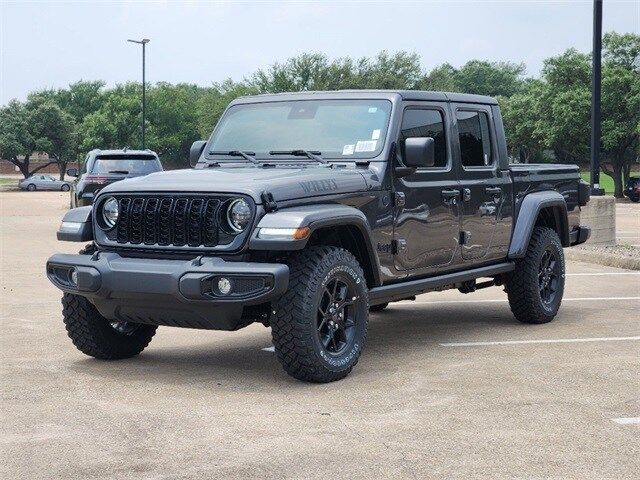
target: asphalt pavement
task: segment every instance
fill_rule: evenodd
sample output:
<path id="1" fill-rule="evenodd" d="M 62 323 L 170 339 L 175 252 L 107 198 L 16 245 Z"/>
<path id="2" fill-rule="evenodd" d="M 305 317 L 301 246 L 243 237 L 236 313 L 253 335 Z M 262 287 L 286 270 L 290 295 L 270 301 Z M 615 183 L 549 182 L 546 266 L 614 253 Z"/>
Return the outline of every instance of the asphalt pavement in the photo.
<path id="1" fill-rule="evenodd" d="M 236 332 L 201 331 L 161 327 L 147 350 L 137 358 L 108 363 L 85 357 L 72 346 L 61 320 L 60 292 L 47 281 L 43 270 L 47 257 L 54 252 L 76 252 L 80 245 L 55 241 L 55 234 L 69 197 L 57 192 L 0 192 L 0 377 L 2 387 L 0 441 L 1 479 L 46 479 L 381 478 L 487 478 L 636 479 L 640 470 L 640 272 L 569 262 L 565 298 L 557 318 L 551 324 L 535 326 L 518 324 L 511 315 L 504 292 L 497 287 L 466 295 L 453 291 L 423 295 L 414 302 L 400 302 L 371 317 L 366 347 L 358 365 L 347 379 L 327 385 L 303 384 L 285 375 L 270 348 L 270 331 L 258 324 Z M 620 212 L 631 220 L 618 221 L 618 234 L 639 243 L 634 227 L 640 206 L 628 204 Z"/>

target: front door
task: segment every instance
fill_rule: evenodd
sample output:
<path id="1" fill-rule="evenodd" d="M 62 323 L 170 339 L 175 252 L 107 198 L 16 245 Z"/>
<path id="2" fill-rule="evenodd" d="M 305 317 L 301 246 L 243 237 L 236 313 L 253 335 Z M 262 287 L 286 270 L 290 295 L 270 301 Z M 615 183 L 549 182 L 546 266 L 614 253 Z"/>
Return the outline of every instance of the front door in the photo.
<path id="1" fill-rule="evenodd" d="M 452 105 L 456 117 L 458 145 L 457 153 L 461 195 L 461 252 L 463 260 L 481 263 L 504 256 L 504 246 L 502 240 L 502 227 L 503 208 L 511 196 L 509 174 L 501 171 L 499 167 L 496 138 L 492 113 L 490 106 Z M 500 238 L 495 238 L 498 229 Z"/>
<path id="2" fill-rule="evenodd" d="M 419 168 L 415 173 L 399 178 L 395 176 L 394 180 L 395 198 L 395 222 L 394 235 L 395 251 L 394 262 L 397 270 L 437 270 L 452 263 L 458 246 L 459 234 L 459 218 L 458 205 L 459 187 L 456 170 L 453 166 L 451 142 L 451 125 L 447 103 L 431 102 L 419 102 L 406 105 L 404 110 L 398 142 L 398 157 L 395 161 L 402 165 L 405 139 L 413 137 L 432 137 L 435 141 L 435 166 L 426 168 Z"/>

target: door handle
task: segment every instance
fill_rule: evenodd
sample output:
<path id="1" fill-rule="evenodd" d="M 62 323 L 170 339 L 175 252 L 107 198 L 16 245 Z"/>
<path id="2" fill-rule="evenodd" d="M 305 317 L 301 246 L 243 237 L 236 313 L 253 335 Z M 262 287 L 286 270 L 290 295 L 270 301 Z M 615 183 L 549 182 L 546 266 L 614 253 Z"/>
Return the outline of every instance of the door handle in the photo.
<path id="1" fill-rule="evenodd" d="M 501 195 L 502 191 L 503 190 L 499 187 L 487 187 L 485 190 L 486 194 L 494 196 Z"/>
<path id="2" fill-rule="evenodd" d="M 450 189 L 452 190 L 442 190 L 441 194 L 443 198 L 448 199 L 455 198 L 459 197 L 460 193 L 460 191 L 455 189 Z"/>
<path id="3" fill-rule="evenodd" d="M 452 190 L 442 190 L 441 192 L 443 200 L 443 203 L 448 206 L 453 206 L 457 204 L 457 200 L 460 195 L 460 191 L 455 189 L 450 189 Z"/>

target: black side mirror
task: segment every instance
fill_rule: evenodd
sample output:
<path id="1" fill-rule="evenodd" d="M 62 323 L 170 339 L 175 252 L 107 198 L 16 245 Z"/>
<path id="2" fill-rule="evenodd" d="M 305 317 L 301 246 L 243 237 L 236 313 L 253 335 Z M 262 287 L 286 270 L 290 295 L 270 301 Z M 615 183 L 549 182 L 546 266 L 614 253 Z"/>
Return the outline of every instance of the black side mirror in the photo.
<path id="1" fill-rule="evenodd" d="M 190 149 L 189 161 L 191 167 L 194 167 L 198 161 L 205 147 L 207 142 L 203 140 L 198 141 L 194 141 Z"/>
<path id="2" fill-rule="evenodd" d="M 404 161 L 407 166 L 416 168 L 425 167 L 433 167 L 435 164 L 435 140 L 431 137 L 415 137 L 406 139 L 405 144 L 405 157 Z"/>
<path id="3" fill-rule="evenodd" d="M 67 175 L 73 177 L 78 177 L 78 169 L 76 168 L 68 168 L 66 172 Z"/>

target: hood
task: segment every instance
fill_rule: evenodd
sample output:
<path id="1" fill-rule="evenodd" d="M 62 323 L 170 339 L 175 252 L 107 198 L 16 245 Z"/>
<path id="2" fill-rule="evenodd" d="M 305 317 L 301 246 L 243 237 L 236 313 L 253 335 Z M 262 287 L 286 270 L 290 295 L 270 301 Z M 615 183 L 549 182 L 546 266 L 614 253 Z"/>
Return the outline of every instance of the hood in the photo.
<path id="1" fill-rule="evenodd" d="M 114 183 L 102 189 L 101 193 L 181 192 L 198 193 L 236 193 L 250 195 L 256 203 L 261 203 L 261 196 L 264 191 L 270 192 L 276 201 L 282 201 L 308 197 L 365 191 L 368 187 L 364 177 L 358 170 L 351 168 L 340 168 L 292 166 L 268 168 L 244 166 L 239 168 L 223 167 L 167 171 L 155 173 Z"/>

